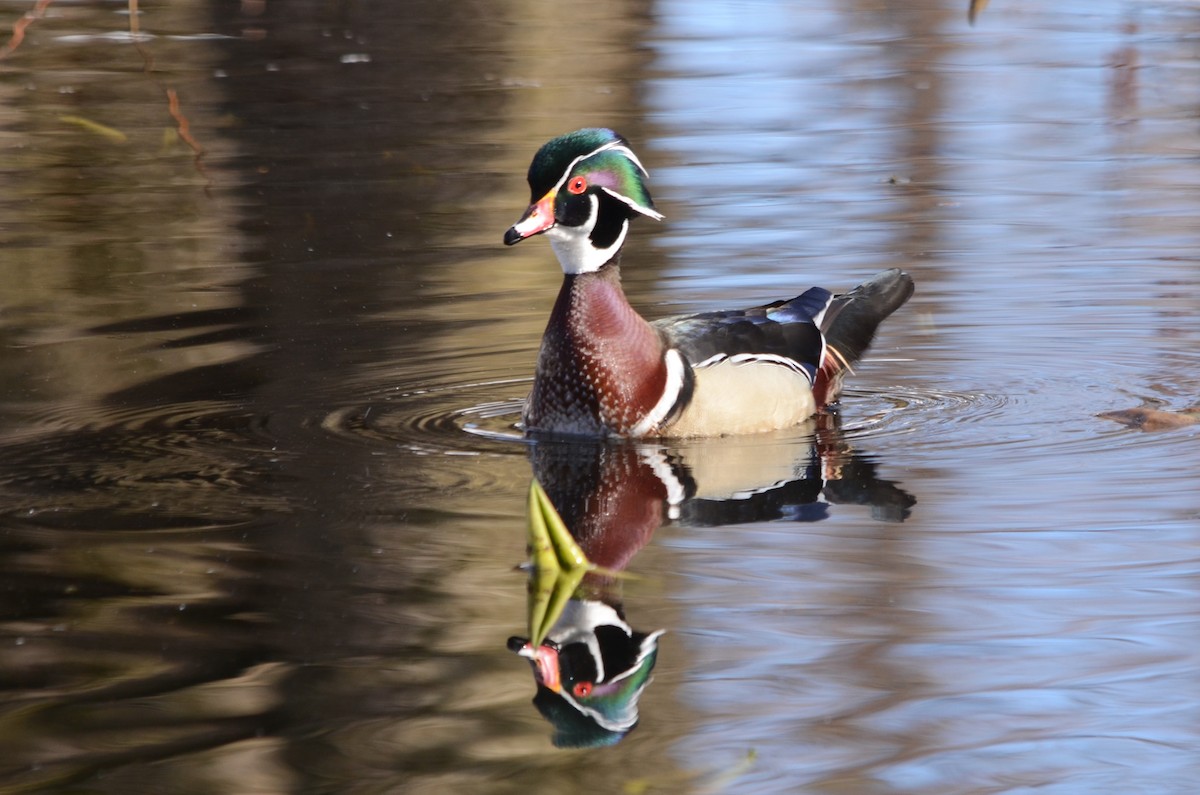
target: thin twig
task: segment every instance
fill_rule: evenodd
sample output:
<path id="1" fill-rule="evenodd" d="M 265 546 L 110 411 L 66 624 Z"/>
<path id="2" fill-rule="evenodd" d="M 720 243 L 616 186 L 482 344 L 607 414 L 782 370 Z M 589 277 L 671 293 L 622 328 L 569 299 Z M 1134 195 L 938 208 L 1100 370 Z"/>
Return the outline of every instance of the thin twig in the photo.
<path id="1" fill-rule="evenodd" d="M 207 180 L 206 193 L 213 181 L 203 165 L 204 149 L 190 133 L 190 123 L 181 110 L 177 93 L 174 88 L 167 88 L 166 92 L 168 99 L 168 107 L 170 115 L 177 122 L 177 134 L 192 150 L 194 154 L 194 162 L 196 170 Z"/>
<path id="2" fill-rule="evenodd" d="M 172 87 L 164 87 L 168 102 L 168 112 L 175 122 L 178 136 L 190 147 L 194 154 L 194 168 L 206 181 L 205 192 L 208 193 L 212 184 L 212 179 L 203 164 L 204 149 L 190 132 L 190 122 L 181 109 L 177 91 Z M 144 59 L 144 72 L 152 73 L 154 69 L 154 57 L 152 52 L 141 44 L 138 0 L 128 0 L 129 26 L 132 42 Z"/>
<path id="3" fill-rule="evenodd" d="M 128 0 L 129 28 L 132 42 L 135 48 L 143 58 L 144 64 L 144 71 L 148 73 L 153 71 L 155 64 L 153 53 L 147 48 L 142 46 L 140 31 L 138 0 Z"/>
<path id="4" fill-rule="evenodd" d="M 52 0 L 37 0 L 33 8 L 16 21 L 13 26 L 13 31 L 9 40 L 0 51 L 0 60 L 9 57 L 20 46 L 24 39 L 26 29 L 36 20 L 43 18 Z"/>

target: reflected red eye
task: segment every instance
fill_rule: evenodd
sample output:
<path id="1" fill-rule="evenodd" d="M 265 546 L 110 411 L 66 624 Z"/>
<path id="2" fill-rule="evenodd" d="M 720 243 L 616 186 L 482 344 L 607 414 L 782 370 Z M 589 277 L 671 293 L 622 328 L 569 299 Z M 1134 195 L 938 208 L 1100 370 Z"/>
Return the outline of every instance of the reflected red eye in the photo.
<path id="1" fill-rule="evenodd" d="M 573 692 L 576 697 L 585 697 L 589 696 L 593 689 L 592 683 L 588 682 L 579 682 L 573 686 Z"/>
<path id="2" fill-rule="evenodd" d="M 570 180 L 567 187 L 569 192 L 577 195 L 582 193 L 587 189 L 588 185 L 586 178 L 579 176 Z"/>

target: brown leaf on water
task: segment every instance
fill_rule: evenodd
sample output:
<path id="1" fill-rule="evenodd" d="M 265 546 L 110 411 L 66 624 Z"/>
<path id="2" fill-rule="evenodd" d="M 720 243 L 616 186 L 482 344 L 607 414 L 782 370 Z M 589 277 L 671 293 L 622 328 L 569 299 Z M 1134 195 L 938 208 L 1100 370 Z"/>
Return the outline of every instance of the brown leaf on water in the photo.
<path id="1" fill-rule="evenodd" d="M 1200 407 L 1189 408 L 1179 412 L 1167 411 L 1144 407 L 1104 412 L 1096 416 L 1106 419 L 1110 419 L 1130 427 L 1146 431 L 1160 431 L 1189 426 L 1200 422 Z"/>
<path id="2" fill-rule="evenodd" d="M 970 0 L 968 12 L 968 18 L 969 24 L 974 25 L 977 17 L 984 10 L 988 4 L 989 0 Z"/>

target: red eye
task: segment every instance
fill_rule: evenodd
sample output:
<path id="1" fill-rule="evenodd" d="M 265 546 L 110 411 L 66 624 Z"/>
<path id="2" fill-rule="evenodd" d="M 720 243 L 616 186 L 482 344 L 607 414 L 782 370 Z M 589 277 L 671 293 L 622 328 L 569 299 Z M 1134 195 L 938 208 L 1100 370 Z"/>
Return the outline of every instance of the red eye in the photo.
<path id="1" fill-rule="evenodd" d="M 573 692 L 576 697 L 586 697 L 590 695 L 593 689 L 592 683 L 588 682 L 579 682 L 573 686 Z"/>
<path id="2" fill-rule="evenodd" d="M 569 192 L 576 195 L 581 194 L 587 189 L 588 185 L 586 178 L 579 176 L 570 180 L 567 187 Z"/>

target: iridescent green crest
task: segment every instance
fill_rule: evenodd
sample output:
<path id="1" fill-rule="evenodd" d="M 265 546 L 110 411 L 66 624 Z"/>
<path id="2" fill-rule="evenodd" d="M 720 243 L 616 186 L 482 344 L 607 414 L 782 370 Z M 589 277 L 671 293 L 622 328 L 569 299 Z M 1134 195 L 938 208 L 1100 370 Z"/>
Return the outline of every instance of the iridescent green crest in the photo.
<path id="1" fill-rule="evenodd" d="M 591 186 L 600 188 L 638 212 L 657 219 L 662 217 L 655 209 L 645 181 L 646 173 L 638 162 L 630 158 L 631 152 L 627 147 L 619 146 L 612 149 L 602 151 L 579 162 L 568 177 L 568 185 L 575 176 L 584 176 Z"/>
<path id="2" fill-rule="evenodd" d="M 578 130 L 555 138 L 544 144 L 535 155 L 529 168 L 528 179 L 532 193 L 531 201 L 537 201 L 562 181 L 567 172 L 578 159 L 607 145 L 628 145 L 623 137 L 611 130 L 603 128 L 588 128 Z"/>
<path id="3" fill-rule="evenodd" d="M 663 218 L 655 209 L 645 181 L 648 174 L 630 147 L 627 140 L 612 130 L 601 128 L 585 128 L 553 139 L 541 147 L 532 161 L 528 175 L 531 192 L 531 202 L 536 202 L 552 190 L 561 190 L 575 178 L 582 176 L 587 180 L 588 187 L 602 190 L 638 212 L 657 219 Z"/>

